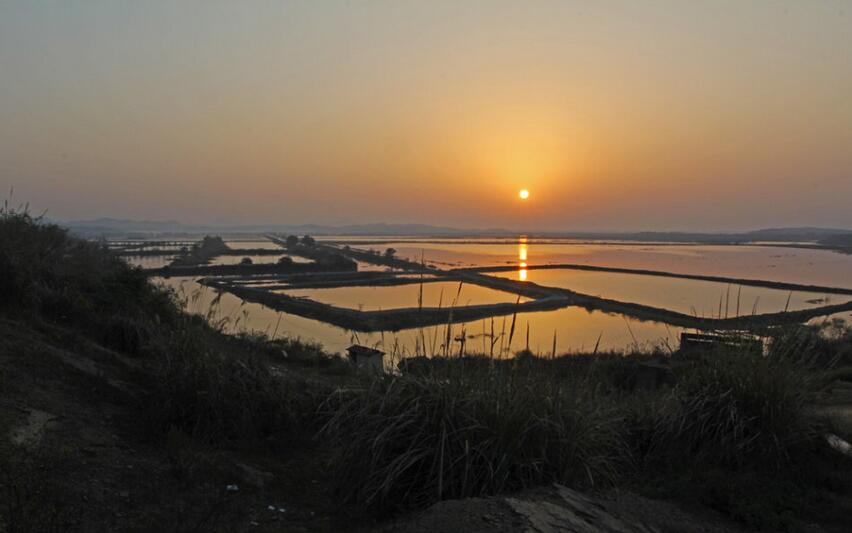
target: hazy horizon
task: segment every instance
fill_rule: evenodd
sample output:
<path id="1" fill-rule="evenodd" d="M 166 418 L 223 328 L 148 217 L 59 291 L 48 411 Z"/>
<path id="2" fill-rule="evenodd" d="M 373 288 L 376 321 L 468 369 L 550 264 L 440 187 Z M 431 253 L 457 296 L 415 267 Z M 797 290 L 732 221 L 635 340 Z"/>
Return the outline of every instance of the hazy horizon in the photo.
<path id="1" fill-rule="evenodd" d="M 456 226 L 411 222 L 396 223 L 381 221 L 371 221 L 348 224 L 330 224 L 294 222 L 261 222 L 237 224 L 222 224 L 208 223 L 186 224 L 178 220 L 155 219 L 151 220 L 104 217 L 82 220 L 56 220 L 45 214 L 47 220 L 73 228 L 105 228 L 110 227 L 117 231 L 122 231 L 123 223 L 140 229 L 123 231 L 146 231 L 140 228 L 151 226 L 149 231 L 162 232 L 173 231 L 177 233 L 185 230 L 197 232 L 216 231 L 234 232 L 273 231 L 306 230 L 315 226 L 320 231 L 340 229 L 348 232 L 352 235 L 353 228 L 365 228 L 364 236 L 377 235 L 392 235 L 379 230 L 397 232 L 393 235 L 412 236 L 441 235 L 442 230 L 457 237 L 494 234 L 561 235 L 599 234 L 608 235 L 645 233 L 676 234 L 743 234 L 766 231 L 791 234 L 804 230 L 813 230 L 818 233 L 829 234 L 836 232 L 852 233 L 852 228 L 804 226 L 795 227 L 785 226 L 750 228 L 731 230 L 717 230 L 712 228 L 690 231 L 673 228 L 657 230 L 644 230 L 620 229 L 600 230 L 579 228 L 565 229 L 551 229 L 545 228 L 534 230 L 516 227 L 486 227 Z M 408 234 L 403 230 L 408 226 L 418 231 Z M 161 227 L 173 226 L 173 229 L 158 229 Z M 433 233 L 423 233 L 433 229 Z"/>
<path id="2" fill-rule="evenodd" d="M 498 228 L 550 231 L 735 231 L 798 226 L 852 228 L 852 6 L 842 1 L 715 2 L 710 5 L 676 2 L 495 2 L 322 2 L 91 2 L 6 2 L 0 10 L 0 190 L 59 220 L 110 218 L 177 220 L 189 225 L 414 223 L 475 229 Z M 528 201 L 517 198 L 521 188 L 531 191 Z"/>

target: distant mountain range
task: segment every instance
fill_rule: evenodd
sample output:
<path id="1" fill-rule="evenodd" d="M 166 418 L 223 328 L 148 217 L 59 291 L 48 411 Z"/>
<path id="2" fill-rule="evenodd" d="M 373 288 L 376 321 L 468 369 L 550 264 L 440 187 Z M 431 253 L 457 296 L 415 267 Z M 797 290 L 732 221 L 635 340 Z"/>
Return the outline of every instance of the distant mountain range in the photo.
<path id="1" fill-rule="evenodd" d="M 457 237 L 462 236 L 515 236 L 518 232 L 500 228 L 486 229 L 469 229 L 421 224 L 395 224 L 381 223 L 338 225 L 301 224 L 297 225 L 277 224 L 233 225 L 187 225 L 175 220 L 159 221 L 101 218 L 93 220 L 67 221 L 59 223 L 82 236 L 135 236 L 221 234 L 227 235 L 277 233 L 304 235 L 379 236 Z M 747 242 L 756 241 L 783 242 L 787 241 L 814 242 L 840 238 L 844 241 L 852 236 L 852 230 L 832 228 L 804 227 L 770 228 L 744 232 L 717 233 L 709 232 L 541 232 L 534 232 L 534 236 L 555 238 L 623 240 L 673 242 Z"/>
<path id="2" fill-rule="evenodd" d="M 449 227 L 420 224 L 393 224 L 381 223 L 342 225 L 338 226 L 309 224 L 201 225 L 187 225 L 174 220 L 158 221 L 101 218 L 93 220 L 69 221 L 59 223 L 75 232 L 88 235 L 97 234 L 110 235 L 132 233 L 187 234 L 219 233 L 234 234 L 283 233 L 319 235 L 416 236 L 427 235 L 431 236 L 468 235 L 505 235 L 513 233 L 506 229 L 470 230 Z"/>
<path id="3" fill-rule="evenodd" d="M 92 233 L 133 232 L 137 232 L 141 233 L 150 232 L 184 232 L 192 228 L 174 220 L 162 221 L 134 220 L 125 219 L 100 218 L 92 220 L 84 220 L 60 222 L 58 223 L 76 232 Z"/>

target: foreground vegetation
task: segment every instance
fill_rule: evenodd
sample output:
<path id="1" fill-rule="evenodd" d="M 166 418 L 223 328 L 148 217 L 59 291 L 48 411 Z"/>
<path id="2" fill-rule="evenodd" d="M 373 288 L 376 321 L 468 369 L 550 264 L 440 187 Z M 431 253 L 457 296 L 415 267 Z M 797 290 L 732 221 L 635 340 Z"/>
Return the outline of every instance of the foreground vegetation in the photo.
<path id="1" fill-rule="evenodd" d="M 298 340 L 224 335 L 214 307 L 206 317 L 184 314 L 179 296 L 149 283 L 144 274 L 95 244 L 72 238 L 62 230 L 7 207 L 0 215 L 0 316 L 7 338 L 0 347 L 4 376 L 36 371 L 36 345 L 69 352 L 80 358 L 98 352 L 103 369 L 81 380 L 80 393 L 113 387 L 128 428 L 123 438 L 155 457 L 164 457 L 181 499 L 187 487 L 222 487 L 231 474 L 221 457 L 262 463 L 287 473 L 272 488 L 290 499 L 305 491 L 293 469 L 308 456 L 309 480 L 328 468 L 331 475 L 321 481 L 332 510 L 340 499 L 349 506 L 333 513 L 362 520 L 425 507 L 440 500 L 507 493 L 553 482 L 594 490 L 617 486 L 664 498 L 707 505 L 752 528 L 799 530 L 818 521 L 831 531 L 852 511 L 852 461 L 826 446 L 826 433 L 850 439 L 850 428 L 838 427 L 819 408 L 827 386 L 852 377 L 852 333 L 836 324 L 829 333 L 808 326 L 773 333 L 768 356 L 722 350 L 689 358 L 659 353 L 610 354 L 542 359 L 526 354 L 508 362 L 473 356 L 423 364 L 395 377 L 354 375 L 346 362 Z M 3 442 L 0 466 L 0 530 L 108 529 L 101 517 L 62 503 L 57 494 L 69 493 L 68 479 L 43 473 L 92 469 L 89 463 L 76 464 L 68 451 Z M 200 506 L 186 530 L 234 530 L 251 523 L 243 514 L 219 515 L 223 499 Z M 165 513 L 146 522 L 117 523 L 117 529 L 184 528 Z M 337 529 L 335 517 L 320 523 L 311 510 L 299 525 L 312 529 Z M 11 379 L 0 379 L 6 397 L 26 392 Z"/>
<path id="2" fill-rule="evenodd" d="M 812 500 L 826 497 L 820 490 L 848 482 L 849 460 L 829 453 L 824 434 L 838 430 L 814 412 L 814 400 L 827 379 L 810 353 L 833 359 L 848 352 L 848 339 L 830 342 L 815 336 L 804 347 L 800 336 L 776 341 L 768 357 L 722 351 L 661 368 L 654 355 L 571 356 L 554 360 L 524 359 L 496 364 L 483 358 L 449 361 L 418 374 L 373 381 L 359 391 L 338 393 L 326 405 L 328 420 L 322 434 L 335 443 L 337 475 L 344 498 L 378 510 L 420 507 L 437 500 L 500 493 L 551 482 L 590 487 L 625 485 L 645 489 L 681 491 L 680 482 L 690 484 L 690 496 L 713 504 L 738 519 L 760 527 L 796 527 Z M 644 390 L 637 379 L 643 372 L 662 373 L 663 383 L 671 372 L 677 384 Z M 819 511 L 827 514 L 838 502 L 828 497 Z M 741 483 L 753 485 L 744 493 L 736 490 Z M 802 491 L 810 492 L 807 502 L 799 501 Z M 795 497 L 783 492 L 796 486 Z"/>

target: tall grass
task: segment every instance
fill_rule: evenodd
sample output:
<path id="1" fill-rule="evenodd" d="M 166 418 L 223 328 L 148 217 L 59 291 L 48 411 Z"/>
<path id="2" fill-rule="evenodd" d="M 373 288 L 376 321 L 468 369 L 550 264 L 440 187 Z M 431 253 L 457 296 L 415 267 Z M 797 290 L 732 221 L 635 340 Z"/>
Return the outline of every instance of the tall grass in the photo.
<path id="1" fill-rule="evenodd" d="M 659 468 L 661 464 L 668 465 L 701 464 L 735 468 L 746 466 L 779 468 L 790 463 L 796 454 L 805 452 L 819 442 L 824 425 L 810 410 L 814 392 L 814 375 L 804 363 L 782 354 L 772 357 L 746 353 L 730 353 L 721 351 L 680 371 L 677 384 L 670 393 L 657 398 L 651 404 L 627 406 L 633 414 L 632 445 L 639 462 Z"/>
<path id="2" fill-rule="evenodd" d="M 403 375 L 366 380 L 362 388 L 336 393 L 326 403 L 322 413 L 329 419 L 319 435 L 337 451 L 331 462 L 341 499 L 376 512 L 423 507 L 440 500 L 506 492 L 553 481 L 577 485 L 605 485 L 647 474 L 668 475 L 701 465 L 733 471 L 744 468 L 768 473 L 787 468 L 821 449 L 825 424 L 812 411 L 813 395 L 818 385 L 811 361 L 791 343 L 778 340 L 768 356 L 722 350 L 676 367 L 677 384 L 648 390 L 637 389 L 644 361 L 667 356 L 663 353 L 626 357 L 614 354 L 552 358 L 527 357 L 511 360 L 495 360 L 487 356 L 443 359 Z"/>
<path id="3" fill-rule="evenodd" d="M 504 492 L 552 481 L 594 485 L 613 483 L 628 455 L 619 431 L 620 415 L 587 387 L 569 387 L 555 380 L 528 379 L 510 372 L 472 372 L 447 379 L 428 377 L 377 378 L 357 392 L 339 393 L 328 400 L 325 410 L 330 419 L 320 433 L 337 451 L 332 463 L 342 499 L 379 511 L 421 507 L 438 500 Z"/>

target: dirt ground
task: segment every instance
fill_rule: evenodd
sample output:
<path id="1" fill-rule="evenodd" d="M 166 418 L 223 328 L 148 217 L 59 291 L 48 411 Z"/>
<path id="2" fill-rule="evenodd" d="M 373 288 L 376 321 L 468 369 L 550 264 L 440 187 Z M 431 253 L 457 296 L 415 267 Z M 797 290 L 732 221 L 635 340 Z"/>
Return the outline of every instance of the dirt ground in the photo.
<path id="1" fill-rule="evenodd" d="M 240 450 L 212 451 L 199 446 L 183 435 L 169 435 L 165 442 L 140 433 L 138 391 L 134 389 L 135 362 L 64 331 L 35 331 L 18 322 L 0 320 L 0 458 L 0 531 L 337 531 L 346 525 L 323 475 L 324 458 L 314 452 L 275 453 Z"/>
<path id="2" fill-rule="evenodd" d="M 528 532 L 541 533 L 562 532 L 585 533 L 680 533 L 686 531 L 700 533 L 738 532 L 743 530 L 725 519 L 706 510 L 688 512 L 671 503 L 648 499 L 629 492 L 610 491 L 593 493 L 582 493 L 560 485 L 529 490 L 509 497 L 494 497 L 442 502 L 419 514 L 402 519 L 386 527 L 385 531 L 400 531 L 408 533 L 439 533 L 455 531 L 478 532 Z"/>

